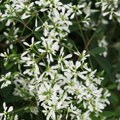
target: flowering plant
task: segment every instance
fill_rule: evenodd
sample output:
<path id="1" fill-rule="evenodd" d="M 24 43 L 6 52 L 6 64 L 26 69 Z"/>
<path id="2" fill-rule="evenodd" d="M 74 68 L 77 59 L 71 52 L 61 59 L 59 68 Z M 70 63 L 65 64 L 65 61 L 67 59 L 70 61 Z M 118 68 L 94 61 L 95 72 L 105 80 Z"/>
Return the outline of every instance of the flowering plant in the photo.
<path id="1" fill-rule="evenodd" d="M 109 89 L 112 86 L 105 84 L 109 81 L 105 79 L 113 80 L 113 76 L 109 73 L 112 71 L 108 68 L 106 60 L 109 55 L 108 52 L 108 47 L 109 43 L 107 41 L 108 37 L 105 30 L 112 22 L 119 24 L 120 18 L 119 1 L 115 0 L 107 2 L 107 0 L 94 1 L 80 0 L 75 1 L 71 0 L 66 1 L 60 0 L 0 0 L 0 45 L 1 49 L 0 58 L 1 67 L 0 74 L 0 88 L 2 97 L 1 102 L 1 106 L 3 103 L 3 108 L 1 108 L 0 118 L 4 120 L 29 120 L 27 119 L 36 120 L 95 120 L 99 119 L 101 120 L 108 119 L 109 116 L 103 112 L 106 106 L 110 104 L 109 98 L 111 94 Z M 6 106 L 7 103 L 8 109 Z"/>

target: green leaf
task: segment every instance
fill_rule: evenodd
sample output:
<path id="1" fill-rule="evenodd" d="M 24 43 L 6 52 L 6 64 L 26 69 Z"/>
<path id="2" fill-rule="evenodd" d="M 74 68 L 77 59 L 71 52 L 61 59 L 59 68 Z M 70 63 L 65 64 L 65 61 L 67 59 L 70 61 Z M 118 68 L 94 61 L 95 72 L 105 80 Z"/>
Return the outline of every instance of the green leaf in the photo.
<path id="1" fill-rule="evenodd" d="M 120 72 L 120 63 L 118 63 L 117 65 L 116 63 L 114 70 L 113 69 L 113 74 L 115 74 L 119 72 Z"/>
<path id="2" fill-rule="evenodd" d="M 5 99 L 5 102 L 9 103 L 13 102 L 22 101 L 23 99 L 21 97 L 17 96 L 10 95 L 6 98 L 8 99 Z"/>
<path id="3" fill-rule="evenodd" d="M 116 116 L 120 117 L 120 106 L 118 107 L 117 107 L 115 111 L 116 115 Z"/>
<path id="4" fill-rule="evenodd" d="M 111 95 L 110 98 L 109 98 L 111 102 L 113 105 L 117 105 L 119 102 L 119 98 L 116 93 L 112 92 L 111 91 Z"/>
<path id="5" fill-rule="evenodd" d="M 99 118 L 95 117 L 97 116 L 91 115 L 92 120 L 99 120 Z"/>
<path id="6" fill-rule="evenodd" d="M 116 84 L 112 84 L 108 86 L 108 90 L 109 88 L 111 90 L 116 88 Z"/>
<path id="7" fill-rule="evenodd" d="M 73 24 L 75 25 L 70 26 L 70 31 L 75 31 L 79 30 L 79 28 L 78 24 Z"/>
<path id="8" fill-rule="evenodd" d="M 102 68 L 107 74 L 110 80 L 114 83 L 115 83 L 114 79 L 112 73 L 111 75 L 112 68 L 111 64 L 107 61 L 108 60 L 103 57 L 98 55 L 94 56 L 96 55 L 93 55 L 96 60 Z"/>
<path id="9" fill-rule="evenodd" d="M 94 55 L 102 53 L 107 50 L 103 47 L 98 47 L 96 48 L 95 48 L 89 51 L 89 53 Z"/>
<path id="10" fill-rule="evenodd" d="M 13 93 L 12 92 L 13 87 L 14 86 L 10 85 L 9 86 L 2 89 L 1 88 L 1 93 L 4 98 L 6 98 Z"/>
<path id="11" fill-rule="evenodd" d="M 4 35 L 0 35 L 0 41 L 4 40 L 5 38 L 5 36 Z"/>
<path id="12" fill-rule="evenodd" d="M 96 60 L 101 66 L 104 70 L 105 72 L 110 73 L 112 68 L 111 69 L 111 64 L 104 58 L 100 56 L 96 55 L 98 56 L 94 56 L 94 57 Z"/>
<path id="13" fill-rule="evenodd" d="M 100 115 L 107 117 L 111 117 L 115 116 L 115 112 L 107 111 L 104 112 Z"/>
<path id="14" fill-rule="evenodd" d="M 38 32 L 33 32 L 36 38 L 39 40 L 41 39 L 42 34 L 41 34 Z"/>
<path id="15" fill-rule="evenodd" d="M 5 5 L 2 5 L 1 3 L 0 8 L 1 9 L 5 8 Z"/>
<path id="16" fill-rule="evenodd" d="M 0 25 L 0 31 L 2 31 L 4 29 L 5 25 L 6 24 L 2 23 Z"/>

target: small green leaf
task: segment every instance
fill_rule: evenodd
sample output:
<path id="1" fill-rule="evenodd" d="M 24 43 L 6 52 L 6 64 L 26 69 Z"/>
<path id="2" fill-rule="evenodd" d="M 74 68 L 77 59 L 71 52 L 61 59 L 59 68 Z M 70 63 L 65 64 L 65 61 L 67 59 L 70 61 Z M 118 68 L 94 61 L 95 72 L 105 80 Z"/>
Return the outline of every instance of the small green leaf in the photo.
<path id="1" fill-rule="evenodd" d="M 2 23 L 0 25 L 0 31 L 2 31 L 4 29 L 5 25 L 6 24 Z"/>
<path id="2" fill-rule="evenodd" d="M 0 41 L 4 40 L 5 38 L 5 36 L 4 35 L 0 35 Z"/>
<path id="3" fill-rule="evenodd" d="M 104 112 L 100 115 L 107 117 L 113 117 L 115 114 L 115 112 L 107 111 Z"/>
<path id="4" fill-rule="evenodd" d="M 5 102 L 9 103 L 13 102 L 22 101 L 22 98 L 18 96 L 9 95 L 7 98 L 6 100 L 5 98 Z"/>
<path id="5" fill-rule="evenodd" d="M 0 8 L 1 9 L 5 8 L 5 5 L 2 5 L 1 3 Z"/>
<path id="6" fill-rule="evenodd" d="M 1 88 L 1 93 L 4 98 L 6 98 L 11 95 L 13 87 L 14 86 L 10 85 L 9 86 L 2 89 Z"/>
<path id="7" fill-rule="evenodd" d="M 116 88 L 116 84 L 112 84 L 108 86 L 108 89 L 112 89 L 111 90 Z"/>
<path id="8" fill-rule="evenodd" d="M 103 52 L 107 50 L 103 47 L 98 47 L 96 48 L 95 48 L 89 51 L 89 53 L 94 55 L 103 53 Z"/>
<path id="9" fill-rule="evenodd" d="M 42 35 L 38 32 L 34 32 L 35 37 L 39 40 L 40 40 Z"/>
<path id="10" fill-rule="evenodd" d="M 112 104 L 115 105 L 119 103 L 119 98 L 116 93 L 112 92 L 111 91 L 111 95 L 110 98 L 109 98 Z"/>
<path id="11" fill-rule="evenodd" d="M 79 28 L 78 24 L 73 24 L 75 25 L 70 26 L 70 31 L 75 31 L 79 30 Z"/>
<path id="12" fill-rule="evenodd" d="M 114 83 L 115 83 L 113 76 L 111 73 L 112 69 L 111 65 L 108 61 L 108 60 L 101 56 L 97 55 L 95 55 L 97 56 L 93 55 L 96 60 L 102 68 L 107 74 L 110 80 Z"/>

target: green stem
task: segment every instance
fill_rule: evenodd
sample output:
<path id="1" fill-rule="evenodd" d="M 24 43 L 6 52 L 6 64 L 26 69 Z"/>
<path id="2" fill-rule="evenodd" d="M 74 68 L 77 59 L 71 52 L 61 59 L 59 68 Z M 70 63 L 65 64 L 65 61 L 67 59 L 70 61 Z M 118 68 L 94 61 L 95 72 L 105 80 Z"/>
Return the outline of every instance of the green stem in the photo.
<path id="1" fill-rule="evenodd" d="M 84 36 L 84 32 L 83 34 L 82 28 L 80 24 L 77 16 L 76 17 L 76 18 L 80 32 L 82 38 L 85 46 L 86 44 L 86 40 Z"/>
<path id="2" fill-rule="evenodd" d="M 11 114 L 16 113 L 25 109 L 25 108 L 29 108 L 34 107 L 32 105 L 28 105 L 28 106 L 23 107 L 16 110 L 9 112 L 4 113 L 7 114 Z"/>

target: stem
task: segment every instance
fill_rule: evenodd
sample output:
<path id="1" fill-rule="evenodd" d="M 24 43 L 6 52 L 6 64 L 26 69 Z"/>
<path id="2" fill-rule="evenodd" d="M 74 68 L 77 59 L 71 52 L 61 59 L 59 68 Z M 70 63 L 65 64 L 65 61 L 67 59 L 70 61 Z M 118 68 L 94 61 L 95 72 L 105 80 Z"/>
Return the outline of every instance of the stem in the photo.
<path id="1" fill-rule="evenodd" d="M 26 24 L 30 24 L 28 23 L 32 21 L 31 20 L 34 18 L 32 16 Z M 21 36 L 22 36 L 25 30 L 25 25 L 21 34 Z"/>
<path id="2" fill-rule="evenodd" d="M 92 39 L 89 40 L 87 44 L 86 45 L 86 40 L 84 34 L 82 30 L 82 28 L 80 24 L 77 16 L 76 15 L 76 19 L 79 27 L 80 33 L 84 43 L 85 49 L 87 48 L 88 51 L 88 47 L 92 40 Z M 91 60 L 89 56 L 89 62 L 92 69 L 93 69 L 92 61 Z"/>
<path id="3" fill-rule="evenodd" d="M 16 113 L 25 109 L 26 108 L 34 107 L 32 105 L 28 105 L 28 106 L 23 107 L 16 110 L 9 112 L 4 113 L 7 114 L 11 114 Z"/>
<path id="4" fill-rule="evenodd" d="M 86 40 L 83 33 L 82 29 L 77 16 L 76 17 L 76 18 L 80 32 L 82 38 L 84 43 L 85 46 L 86 44 Z"/>

